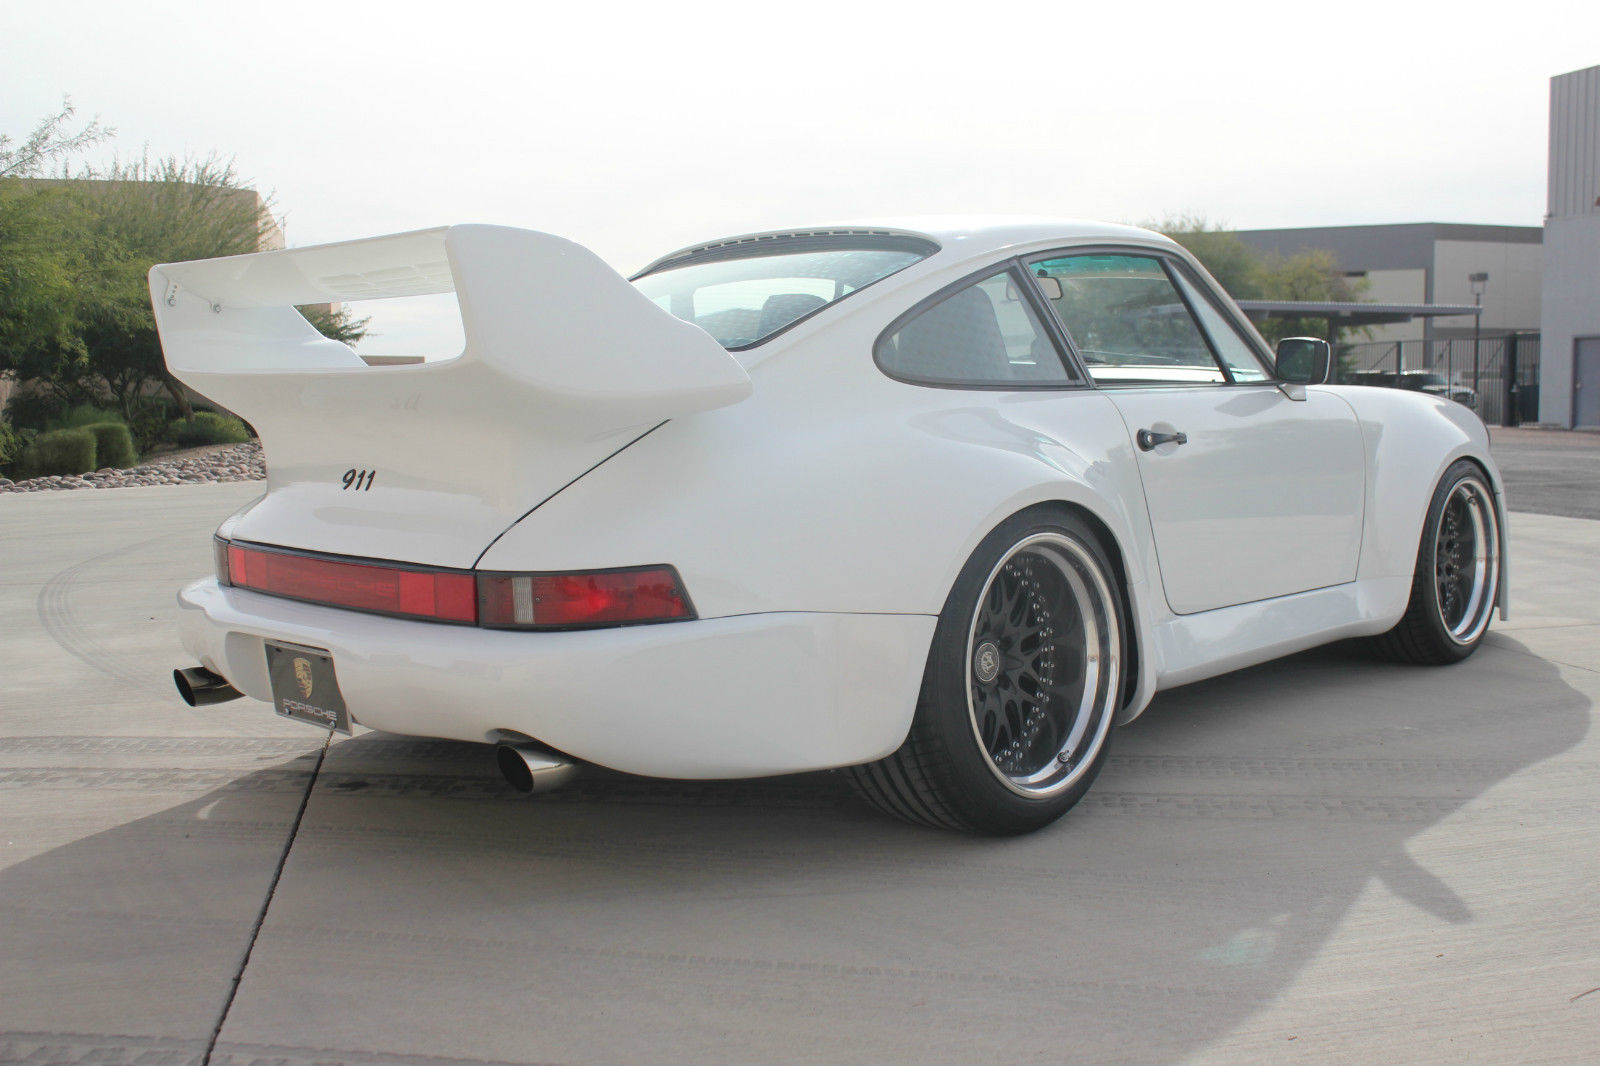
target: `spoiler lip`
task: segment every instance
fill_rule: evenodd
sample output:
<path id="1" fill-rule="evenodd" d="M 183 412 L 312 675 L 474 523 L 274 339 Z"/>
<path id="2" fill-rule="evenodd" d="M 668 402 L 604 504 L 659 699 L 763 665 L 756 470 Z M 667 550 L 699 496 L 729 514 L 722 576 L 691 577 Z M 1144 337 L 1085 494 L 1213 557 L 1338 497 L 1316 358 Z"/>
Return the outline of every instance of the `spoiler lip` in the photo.
<path id="1" fill-rule="evenodd" d="M 178 290 L 188 290 L 218 308 L 267 307 L 439 294 L 456 290 L 446 249 L 448 233 L 455 227 L 442 226 L 370 238 L 157 265 L 149 273 L 153 299 L 174 307 Z"/>
<path id="2" fill-rule="evenodd" d="M 589 250 L 570 241 L 537 231 L 469 224 L 307 247 L 155 266 L 150 271 L 150 291 L 168 367 L 177 378 L 248 417 L 249 395 L 238 406 L 213 392 L 222 376 L 236 378 L 265 371 L 275 375 L 368 369 L 350 346 L 322 338 L 293 308 L 308 303 L 456 293 L 466 340 L 459 358 L 411 368 L 442 384 L 440 374 L 480 368 L 510 386 L 531 389 L 558 403 L 544 415 L 576 414 L 598 435 L 737 402 L 753 389 L 747 371 L 705 331 L 658 306 Z"/>

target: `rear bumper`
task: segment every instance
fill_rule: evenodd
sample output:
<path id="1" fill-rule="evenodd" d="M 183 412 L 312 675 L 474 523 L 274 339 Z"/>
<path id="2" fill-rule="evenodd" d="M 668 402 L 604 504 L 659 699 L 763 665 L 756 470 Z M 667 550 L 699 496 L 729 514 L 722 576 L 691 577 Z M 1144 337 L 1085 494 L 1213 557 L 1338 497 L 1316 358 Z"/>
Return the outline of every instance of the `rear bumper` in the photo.
<path id="1" fill-rule="evenodd" d="M 179 593 L 184 648 L 253 699 L 271 700 L 263 641 L 271 638 L 330 650 L 339 685 L 353 719 L 369 729 L 487 743 L 504 731 L 519 732 L 582 760 L 633 773 L 662 777 L 705 778 L 757 776 L 857 764 L 894 751 L 908 731 L 936 618 L 926 615 L 773 613 L 609 629 L 546 633 L 509 632 L 380 617 L 270 597 L 203 579 Z"/>

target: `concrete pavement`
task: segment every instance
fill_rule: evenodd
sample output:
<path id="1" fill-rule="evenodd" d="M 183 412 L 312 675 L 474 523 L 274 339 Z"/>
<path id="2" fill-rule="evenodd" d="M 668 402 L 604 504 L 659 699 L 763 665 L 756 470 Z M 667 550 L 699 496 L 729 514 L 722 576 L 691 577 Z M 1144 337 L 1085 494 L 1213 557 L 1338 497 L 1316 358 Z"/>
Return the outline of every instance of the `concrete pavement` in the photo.
<path id="1" fill-rule="evenodd" d="M 173 632 L 174 589 L 209 566 L 209 530 L 258 487 L 243 485 L 35 495 L 0 502 L 0 1062 L 198 1062 L 214 1039 L 212 1063 L 967 1063 L 987 1060 L 1106 1063 L 1595 1062 L 1599 1054 L 1600 987 L 1600 821 L 1594 817 L 1600 745 L 1590 727 L 1600 686 L 1600 524 L 1543 515 L 1512 515 L 1514 615 L 1467 664 L 1445 669 L 1402 668 L 1340 645 L 1168 693 L 1116 738 L 1111 763 L 1085 802 L 1056 827 L 1017 841 L 978 840 L 900 826 L 857 806 L 835 774 L 729 784 L 654 782 L 595 772 L 567 791 L 524 802 L 499 783 L 486 748 L 369 734 L 323 746 L 323 736 L 248 700 L 191 711 L 171 693 L 167 672 L 184 663 Z"/>

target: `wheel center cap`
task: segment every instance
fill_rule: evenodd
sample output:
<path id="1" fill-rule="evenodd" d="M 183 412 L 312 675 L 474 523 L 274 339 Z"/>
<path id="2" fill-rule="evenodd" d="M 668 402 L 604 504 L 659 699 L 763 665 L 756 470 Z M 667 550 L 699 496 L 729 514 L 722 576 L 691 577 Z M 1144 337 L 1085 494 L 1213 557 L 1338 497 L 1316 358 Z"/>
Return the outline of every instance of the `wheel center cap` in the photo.
<path id="1" fill-rule="evenodd" d="M 993 681 L 999 673 L 1001 658 L 997 645 L 991 641 L 985 641 L 979 645 L 974 654 L 973 667 L 974 674 L 981 683 L 987 684 Z"/>

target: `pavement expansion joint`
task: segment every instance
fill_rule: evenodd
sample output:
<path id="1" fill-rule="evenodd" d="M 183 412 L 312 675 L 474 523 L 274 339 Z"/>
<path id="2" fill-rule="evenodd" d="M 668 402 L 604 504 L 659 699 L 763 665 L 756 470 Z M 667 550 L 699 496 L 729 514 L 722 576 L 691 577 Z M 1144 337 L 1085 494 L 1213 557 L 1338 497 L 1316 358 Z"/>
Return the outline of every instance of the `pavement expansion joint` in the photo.
<path id="1" fill-rule="evenodd" d="M 318 753 L 316 763 L 307 780 L 301 800 L 261 906 L 252 927 L 248 941 L 230 985 L 229 991 L 207 1044 L 200 1066 L 211 1066 L 213 1054 L 238 992 L 299 831 L 320 772 L 333 738 L 333 732 L 330 728 Z"/>

